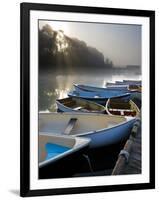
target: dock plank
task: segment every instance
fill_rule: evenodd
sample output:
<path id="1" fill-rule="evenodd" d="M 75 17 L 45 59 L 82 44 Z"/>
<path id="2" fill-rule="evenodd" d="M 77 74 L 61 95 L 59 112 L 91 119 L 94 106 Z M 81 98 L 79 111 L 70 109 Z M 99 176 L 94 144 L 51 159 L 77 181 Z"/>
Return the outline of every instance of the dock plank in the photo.
<path id="1" fill-rule="evenodd" d="M 141 168 L 142 166 L 141 159 L 142 161 L 141 148 L 141 129 L 139 126 L 137 132 L 135 135 L 135 137 L 131 135 L 129 138 L 132 142 L 130 147 L 128 148 L 129 156 L 128 162 L 127 164 L 125 159 L 124 165 L 122 165 L 121 165 L 120 160 L 120 155 L 113 170 L 112 175 L 123 174 L 140 174 L 142 170 Z M 122 170 L 121 167 L 121 166 L 122 166 Z"/>

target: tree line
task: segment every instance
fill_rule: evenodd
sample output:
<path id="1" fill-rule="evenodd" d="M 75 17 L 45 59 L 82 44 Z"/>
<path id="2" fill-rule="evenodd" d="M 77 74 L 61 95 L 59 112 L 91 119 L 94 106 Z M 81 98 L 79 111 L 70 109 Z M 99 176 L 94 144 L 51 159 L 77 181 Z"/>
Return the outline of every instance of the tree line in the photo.
<path id="1" fill-rule="evenodd" d="M 70 70 L 75 71 L 85 71 L 105 69 L 109 69 L 113 67 L 113 62 L 108 58 L 105 59 L 103 54 L 100 51 L 93 47 L 88 46 L 85 42 L 78 39 L 69 37 L 61 30 L 57 31 L 53 30 L 53 28 L 49 25 L 47 24 L 42 27 L 42 29 L 39 29 L 39 69 L 42 70 L 46 70 L 57 69 L 62 71 L 66 71 Z"/>

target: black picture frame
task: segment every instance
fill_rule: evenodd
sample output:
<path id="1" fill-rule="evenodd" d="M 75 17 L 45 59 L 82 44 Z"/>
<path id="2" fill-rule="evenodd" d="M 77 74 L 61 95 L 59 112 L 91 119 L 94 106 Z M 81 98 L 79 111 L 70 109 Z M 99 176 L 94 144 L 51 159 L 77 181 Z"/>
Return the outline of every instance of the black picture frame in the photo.
<path id="1" fill-rule="evenodd" d="M 28 196 L 51 195 L 67 194 L 84 193 L 91 193 L 100 192 L 115 191 L 132 190 L 147 189 L 151 189 L 155 188 L 155 12 L 148 10 L 138 10 L 124 9 L 112 8 L 90 7 L 63 5 L 36 4 L 33 3 L 21 3 L 20 8 L 21 14 L 20 18 L 21 22 L 21 75 L 21 90 L 20 88 L 21 96 L 21 112 L 20 116 L 21 122 L 20 158 L 20 195 L 24 197 Z M 101 14 L 114 15 L 133 16 L 144 17 L 148 17 L 150 21 L 150 72 L 149 76 L 150 80 L 150 114 L 149 118 L 150 124 L 150 151 L 150 179 L 148 183 L 144 183 L 117 185 L 106 185 L 98 186 L 80 187 L 52 189 L 47 189 L 31 190 L 30 187 L 30 122 L 30 63 L 30 57 L 29 53 L 30 47 L 29 43 L 30 39 L 30 10 L 45 11 L 52 11 L 67 12 L 86 13 Z"/>

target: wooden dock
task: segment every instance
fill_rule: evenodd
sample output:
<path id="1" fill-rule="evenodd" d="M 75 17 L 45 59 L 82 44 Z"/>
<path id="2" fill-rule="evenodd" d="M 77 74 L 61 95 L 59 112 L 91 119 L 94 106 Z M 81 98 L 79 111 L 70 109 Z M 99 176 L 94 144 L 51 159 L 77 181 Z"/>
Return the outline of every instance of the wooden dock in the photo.
<path id="1" fill-rule="evenodd" d="M 141 121 L 139 118 L 134 124 L 133 128 L 132 129 L 131 134 L 124 147 L 120 152 L 118 159 L 112 172 L 112 175 L 116 175 L 133 174 L 141 174 L 141 167 L 142 163 L 141 162 L 142 158 L 141 151 Z"/>
<path id="2" fill-rule="evenodd" d="M 134 123 L 130 136 L 123 147 L 123 144 L 122 147 L 123 149 L 118 151 L 119 152 L 120 151 L 119 155 L 117 154 L 116 153 L 116 158 L 113 162 L 113 166 L 107 168 L 103 167 L 103 163 L 104 163 L 108 164 L 109 160 L 110 159 L 106 160 L 108 156 L 105 156 L 105 152 L 101 157 L 101 153 L 100 154 L 100 159 L 99 157 L 98 152 L 95 158 L 89 155 L 88 159 L 89 158 L 90 158 L 89 162 L 91 167 L 89 168 L 87 162 L 87 170 L 82 172 L 78 172 L 73 176 L 76 177 L 95 176 L 101 176 L 106 175 L 104 176 L 113 175 L 117 175 L 136 174 L 141 174 L 142 166 L 141 141 L 142 141 L 141 136 L 141 120 L 139 117 L 135 123 Z M 94 164 L 95 162 L 99 163 L 100 161 L 100 169 L 95 169 L 95 165 Z M 107 153 L 110 154 L 110 152 L 106 150 Z M 110 150 L 112 151 L 112 146 Z M 101 164 L 102 162 L 102 166 L 101 168 Z M 90 168 L 92 169 L 94 170 L 90 170 Z M 110 158 L 109 155 L 108 158 Z M 91 154 L 92 156 L 92 151 Z"/>

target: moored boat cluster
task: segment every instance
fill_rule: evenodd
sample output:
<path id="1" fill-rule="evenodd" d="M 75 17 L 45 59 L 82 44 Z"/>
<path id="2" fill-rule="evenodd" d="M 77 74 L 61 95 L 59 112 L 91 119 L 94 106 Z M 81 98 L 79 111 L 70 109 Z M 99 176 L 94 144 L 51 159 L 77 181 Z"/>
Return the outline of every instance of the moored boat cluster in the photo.
<path id="1" fill-rule="evenodd" d="M 59 112 L 45 113 L 39 113 L 39 144 L 39 161 L 40 159 L 39 167 L 43 170 L 45 166 L 49 166 L 59 159 L 63 159 L 67 156 L 77 154 L 85 149 L 86 147 L 93 148 L 101 147 L 111 145 L 119 142 L 125 138 L 127 138 L 133 125 L 140 113 L 140 110 L 133 100 L 133 95 L 137 93 L 141 96 L 141 81 L 124 80 L 124 81 L 112 83 L 107 83 L 105 88 L 74 84 L 74 90 L 68 93 L 68 97 L 63 99 L 57 99 L 56 102 Z M 49 156 L 47 155 L 45 146 L 49 143 L 53 144 L 52 149 L 50 144 Z"/>

